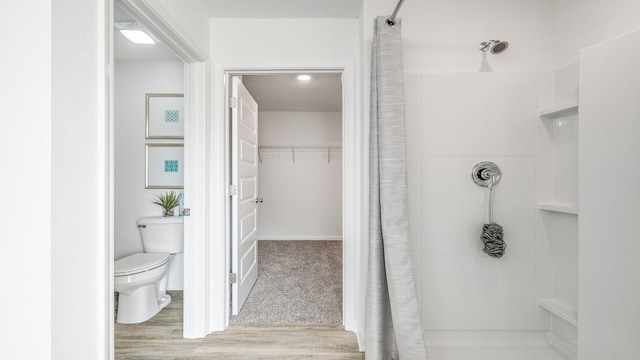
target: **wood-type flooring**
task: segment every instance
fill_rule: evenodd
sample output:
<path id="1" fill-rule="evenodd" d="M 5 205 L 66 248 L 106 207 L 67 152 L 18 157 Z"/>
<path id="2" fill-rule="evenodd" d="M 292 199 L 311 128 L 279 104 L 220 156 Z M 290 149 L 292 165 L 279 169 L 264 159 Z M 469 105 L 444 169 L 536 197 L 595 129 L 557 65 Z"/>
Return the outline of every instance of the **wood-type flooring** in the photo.
<path id="1" fill-rule="evenodd" d="M 236 359 L 251 360 L 336 359 L 364 359 L 364 353 L 359 352 L 355 334 L 345 331 L 341 325 L 233 325 L 223 332 L 216 332 L 202 339 L 183 339 L 182 316 L 183 307 L 182 292 L 170 291 L 172 302 L 156 316 L 148 321 L 140 324 L 115 324 L 115 359 L 131 360 L 136 359 L 162 360 L 171 359 Z"/>

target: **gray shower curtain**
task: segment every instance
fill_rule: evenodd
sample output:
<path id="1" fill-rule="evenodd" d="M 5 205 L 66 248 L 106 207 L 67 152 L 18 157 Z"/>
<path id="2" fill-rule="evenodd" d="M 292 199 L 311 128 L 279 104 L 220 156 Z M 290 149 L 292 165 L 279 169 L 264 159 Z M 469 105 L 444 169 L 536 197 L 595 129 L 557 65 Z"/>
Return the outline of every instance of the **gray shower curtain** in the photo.
<path id="1" fill-rule="evenodd" d="M 427 358 L 416 292 L 411 243 L 408 234 L 408 192 L 406 162 L 403 85 L 403 71 L 400 26 L 400 19 L 391 27 L 386 22 L 386 17 L 378 17 L 375 23 L 374 38 L 372 46 L 371 89 L 370 149 L 370 225 L 368 282 L 366 304 L 366 359 L 371 360 L 423 360 Z"/>

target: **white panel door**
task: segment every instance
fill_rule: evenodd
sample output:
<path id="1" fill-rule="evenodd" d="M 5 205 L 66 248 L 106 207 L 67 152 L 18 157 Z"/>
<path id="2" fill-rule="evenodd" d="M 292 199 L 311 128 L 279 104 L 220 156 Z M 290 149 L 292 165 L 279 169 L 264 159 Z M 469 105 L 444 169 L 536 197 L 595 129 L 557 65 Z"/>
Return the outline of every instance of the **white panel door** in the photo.
<path id="1" fill-rule="evenodd" d="M 232 77 L 232 183 L 238 191 L 231 199 L 232 209 L 232 272 L 236 274 L 236 281 L 232 285 L 232 315 L 237 315 L 256 281 L 258 276 L 257 253 L 257 211 L 258 199 L 257 195 L 258 183 L 258 109 L 257 104 L 243 85 L 238 77 Z"/>

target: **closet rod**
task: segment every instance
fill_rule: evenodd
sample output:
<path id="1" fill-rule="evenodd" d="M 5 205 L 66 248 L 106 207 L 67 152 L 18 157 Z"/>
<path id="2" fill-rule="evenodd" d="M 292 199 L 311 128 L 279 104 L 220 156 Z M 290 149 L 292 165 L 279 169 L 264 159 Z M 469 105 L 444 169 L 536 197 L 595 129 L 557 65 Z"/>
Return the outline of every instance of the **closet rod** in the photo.
<path id="1" fill-rule="evenodd" d="M 266 149 L 281 150 L 298 149 L 305 150 L 303 149 L 316 150 L 324 150 L 328 148 L 336 149 L 340 149 L 343 147 L 339 146 L 302 146 L 291 145 L 287 146 L 259 146 L 260 149 Z"/>
<path id="2" fill-rule="evenodd" d="M 316 159 L 326 157 L 329 164 L 332 159 L 342 159 L 342 146 L 280 146 L 258 146 L 257 152 L 260 164 L 262 164 L 264 159 L 292 159 L 294 164 L 298 158 L 303 159 Z"/>

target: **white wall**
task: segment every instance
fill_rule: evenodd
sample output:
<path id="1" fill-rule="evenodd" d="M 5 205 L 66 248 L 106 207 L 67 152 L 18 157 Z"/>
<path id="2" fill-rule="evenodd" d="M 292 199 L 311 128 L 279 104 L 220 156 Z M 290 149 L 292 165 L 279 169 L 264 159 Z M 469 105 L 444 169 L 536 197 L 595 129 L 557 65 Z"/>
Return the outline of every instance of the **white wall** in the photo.
<path id="1" fill-rule="evenodd" d="M 553 44 L 554 64 L 556 69 L 578 61 L 579 51 L 581 49 L 626 33 L 636 30 L 640 28 L 640 2 L 633 0 L 553 0 L 552 4 L 553 8 Z"/>
<path id="2" fill-rule="evenodd" d="M 113 321 L 109 314 L 113 299 L 110 292 L 111 274 L 110 227 L 108 214 L 111 195 L 109 189 L 110 161 L 108 146 L 110 140 L 109 107 L 109 87 L 107 74 L 111 69 L 107 49 L 111 25 L 108 21 L 113 4 L 109 1 L 53 1 L 52 6 L 52 59 L 51 64 L 52 80 L 51 173 L 52 209 L 51 266 L 43 269 L 30 256 L 24 262 L 41 276 L 51 273 L 52 285 L 51 313 L 52 317 L 51 336 L 52 340 L 51 353 L 53 359 L 105 359 L 111 351 L 109 332 Z M 28 325 L 30 329 L 41 328 L 41 319 Z M 37 42 L 30 43 L 22 41 L 32 47 L 39 46 Z M 24 302 L 31 311 L 30 300 Z M 35 348 L 35 344 L 30 342 L 27 348 Z M 24 9 L 30 14 L 34 9 Z"/>
<path id="3" fill-rule="evenodd" d="M 214 19 L 210 22 L 211 28 L 211 57 L 214 62 L 237 62 L 250 64 L 258 62 L 285 65 L 294 62 L 304 62 L 315 63 L 345 61 L 355 62 L 359 59 L 358 22 L 354 19 Z"/>
<path id="4" fill-rule="evenodd" d="M 581 360 L 609 358 L 623 360 L 640 358 L 640 328 L 638 322 L 640 318 L 640 262 L 638 256 L 640 249 L 638 222 L 640 215 L 640 189 L 637 184 L 640 173 L 640 104 L 637 97 L 640 92 L 640 31 L 584 49 L 580 56 L 580 168 L 579 173 L 580 203 L 580 245 L 579 354 Z M 593 176 L 594 172 L 608 176 Z"/>
<path id="5" fill-rule="evenodd" d="M 181 143 L 181 140 L 145 139 L 145 93 L 184 93 L 184 64 L 179 61 L 148 62 L 144 61 L 133 61 L 131 62 L 116 62 L 114 74 L 115 82 L 114 96 L 115 146 L 115 212 L 114 255 L 116 259 L 138 252 L 142 252 L 142 244 L 135 220 L 143 216 L 162 216 L 162 209 L 151 202 L 156 195 L 170 190 L 156 189 L 145 189 L 145 143 Z M 176 192 L 182 191 L 176 188 Z"/>
<path id="6" fill-rule="evenodd" d="M 341 152 L 329 162 L 326 157 L 328 153 L 324 149 L 311 152 L 303 150 L 298 153 L 294 162 L 290 151 L 276 151 L 265 149 L 262 153 L 262 162 L 259 168 L 259 196 L 264 198 L 264 203 L 260 204 L 258 238 L 266 240 L 342 240 L 342 165 Z M 259 146 L 342 146 L 342 112 L 286 112 L 267 111 L 259 113 Z"/>
<path id="7" fill-rule="evenodd" d="M 224 89 L 221 68 L 231 64 L 245 68 L 249 66 L 281 67 L 347 67 L 348 72 L 344 83 L 349 95 L 354 99 L 353 103 L 343 103 L 343 110 L 353 122 L 343 124 L 346 130 L 342 136 L 351 138 L 355 149 L 364 148 L 364 133 L 361 110 L 360 87 L 362 73 L 360 67 L 361 53 L 360 27 L 358 19 L 212 19 L 210 23 L 210 58 L 214 66 L 213 91 L 215 101 L 212 105 L 213 123 L 213 142 L 224 143 L 224 110 L 220 107 Z M 353 264 L 345 260 L 345 289 L 349 289 L 345 294 L 345 328 L 362 330 L 363 326 L 355 313 L 362 308 L 363 300 L 358 302 L 358 309 L 350 296 L 360 296 L 355 281 L 364 282 L 349 275 L 355 273 L 354 266 L 361 266 L 360 247 L 364 241 L 365 226 L 359 215 L 360 209 L 366 208 L 364 192 L 348 190 L 367 182 L 360 165 L 366 162 L 366 152 L 343 150 L 344 162 L 350 161 L 355 165 L 344 169 L 343 177 L 350 179 L 344 186 L 344 205 L 347 212 L 353 209 L 354 215 L 344 226 L 344 239 L 345 259 L 355 259 Z M 224 197 L 220 191 L 213 197 L 221 203 L 213 212 L 212 221 L 218 221 L 214 226 L 224 226 L 219 222 L 224 216 Z M 214 252 L 225 252 L 224 232 L 214 228 L 219 243 L 214 244 Z M 224 153 L 215 147 L 213 157 L 217 169 L 224 170 Z M 216 302 L 215 313 L 226 310 Z M 225 278 L 219 276 L 217 284 L 224 286 Z"/>
<path id="8" fill-rule="evenodd" d="M 342 112 L 296 111 L 259 111 L 259 144 L 263 146 L 276 145 L 285 145 L 332 146 L 342 146 Z"/>
<path id="9" fill-rule="evenodd" d="M 4 285 L 6 290 L 0 301 L 0 313 L 7 330 L 0 340 L 0 358 L 16 358 L 47 359 L 51 357 L 52 295 L 51 260 L 52 248 L 51 165 L 52 124 L 51 113 L 52 81 L 51 77 L 52 53 L 51 25 L 52 10 L 49 2 L 33 0 L 3 4 L 3 10 L 0 14 L 0 41 L 6 54 L 14 54 L 0 58 L 0 91 L 3 107 L 3 129 L 0 135 L 0 149 L 3 154 L 3 175 L 0 179 L 5 205 L 0 210 L 1 241 L 5 258 L 0 266 L 0 270 L 6 275 Z M 16 36 L 15 29 L 27 26 L 30 30 L 21 36 Z"/>

